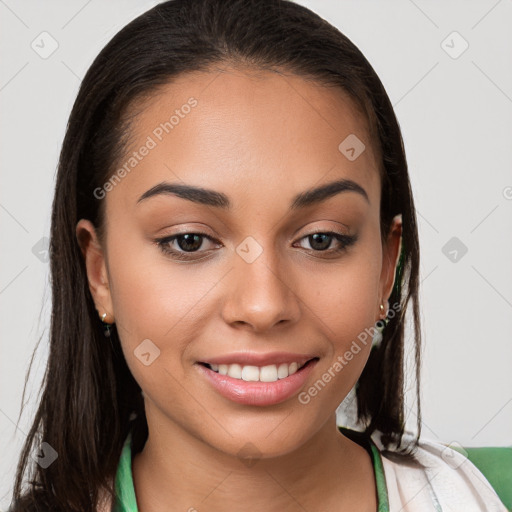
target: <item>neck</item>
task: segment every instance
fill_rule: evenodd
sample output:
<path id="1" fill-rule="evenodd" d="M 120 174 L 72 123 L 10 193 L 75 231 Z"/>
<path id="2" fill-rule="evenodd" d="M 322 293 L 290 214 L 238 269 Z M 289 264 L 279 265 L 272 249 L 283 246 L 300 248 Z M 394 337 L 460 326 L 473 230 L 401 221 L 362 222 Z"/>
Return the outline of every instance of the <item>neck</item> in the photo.
<path id="1" fill-rule="evenodd" d="M 283 511 L 333 509 L 370 510 L 376 510 L 375 482 L 370 458 L 364 449 L 341 434 L 336 427 L 336 419 L 334 415 L 308 440 L 295 450 L 279 457 L 246 459 L 219 451 L 174 424 L 162 428 L 163 423 L 158 421 L 159 429 L 149 429 L 149 436 L 142 452 L 135 455 L 132 467 L 135 490 L 140 512 L 181 511 L 207 510 L 213 512 L 218 512 L 228 509 L 251 511 Z"/>

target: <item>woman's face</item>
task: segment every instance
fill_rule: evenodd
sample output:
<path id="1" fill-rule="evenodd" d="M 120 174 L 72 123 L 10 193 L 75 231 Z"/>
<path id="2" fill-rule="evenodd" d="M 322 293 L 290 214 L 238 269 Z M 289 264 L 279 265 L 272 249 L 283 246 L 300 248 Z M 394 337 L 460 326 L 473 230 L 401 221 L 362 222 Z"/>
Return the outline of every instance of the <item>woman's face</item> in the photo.
<path id="1" fill-rule="evenodd" d="M 97 193 L 106 203 L 106 237 L 104 246 L 97 245 L 93 226 L 84 220 L 76 228 L 86 258 L 90 287 L 100 316 L 109 312 L 106 321 L 115 321 L 128 367 L 144 392 L 149 429 L 192 436 L 223 452 L 236 454 L 249 442 L 263 456 L 281 455 L 298 448 L 331 421 L 337 407 L 358 379 L 368 357 L 372 338 L 364 335 L 380 317 L 379 307 L 391 294 L 400 240 L 399 222 L 383 247 L 379 228 L 380 178 L 364 121 L 344 92 L 289 75 L 225 68 L 222 72 L 183 75 L 139 107 L 128 152 L 116 168 L 125 170 Z M 310 192 L 340 181 L 330 192 Z M 296 364 L 306 365 L 294 373 Z"/>

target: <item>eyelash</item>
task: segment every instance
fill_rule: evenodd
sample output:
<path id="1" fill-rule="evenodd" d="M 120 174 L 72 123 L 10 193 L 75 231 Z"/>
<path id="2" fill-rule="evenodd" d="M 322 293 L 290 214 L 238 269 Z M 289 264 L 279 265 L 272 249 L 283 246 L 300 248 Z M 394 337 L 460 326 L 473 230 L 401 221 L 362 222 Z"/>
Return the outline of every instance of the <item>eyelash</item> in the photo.
<path id="1" fill-rule="evenodd" d="M 169 244 L 178 238 L 185 235 L 197 235 L 216 243 L 218 241 L 203 232 L 189 231 L 166 237 L 155 239 L 154 242 L 164 254 L 178 260 L 189 261 L 204 259 L 188 256 L 189 255 L 197 254 L 200 251 L 179 251 L 169 248 Z M 322 250 L 308 249 L 308 251 L 331 255 L 335 255 L 343 252 L 357 241 L 357 235 L 347 235 L 332 231 L 316 231 L 302 237 L 298 240 L 302 240 L 316 234 L 321 234 L 331 236 L 336 240 L 341 243 L 341 247 L 336 249 L 328 249 Z"/>

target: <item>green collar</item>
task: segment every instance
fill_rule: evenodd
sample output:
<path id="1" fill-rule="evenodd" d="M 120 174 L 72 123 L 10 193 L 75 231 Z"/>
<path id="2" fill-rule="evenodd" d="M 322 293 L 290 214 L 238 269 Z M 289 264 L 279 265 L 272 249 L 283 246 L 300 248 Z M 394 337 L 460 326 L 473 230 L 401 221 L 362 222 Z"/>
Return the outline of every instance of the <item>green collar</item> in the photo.
<path id="1" fill-rule="evenodd" d="M 132 475 L 131 434 L 129 432 L 123 447 L 116 476 L 116 491 L 117 499 L 111 512 L 138 512 L 136 499 Z M 342 427 L 338 427 L 341 433 L 345 435 L 365 448 L 371 456 L 375 473 L 378 499 L 378 512 L 389 512 L 389 504 L 385 478 L 381 455 L 373 440 L 363 433 Z"/>
<path id="2" fill-rule="evenodd" d="M 377 490 L 377 497 L 378 505 L 377 512 L 389 512 L 390 509 L 385 476 L 381 455 L 377 447 L 371 438 L 365 433 L 339 426 L 338 428 L 341 433 L 363 447 L 369 453 L 373 463 L 375 477 Z"/>

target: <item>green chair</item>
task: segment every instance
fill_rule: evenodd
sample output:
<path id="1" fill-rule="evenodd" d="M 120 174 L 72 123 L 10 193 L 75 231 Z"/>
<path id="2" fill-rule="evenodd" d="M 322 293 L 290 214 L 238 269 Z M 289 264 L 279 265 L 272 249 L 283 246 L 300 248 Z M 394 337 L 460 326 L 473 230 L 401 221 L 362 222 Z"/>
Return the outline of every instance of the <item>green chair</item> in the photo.
<path id="1" fill-rule="evenodd" d="M 508 510 L 512 512 L 512 446 L 508 447 L 468 447 L 462 448 L 455 446 L 450 446 L 464 455 L 477 467 L 490 483 Z"/>

